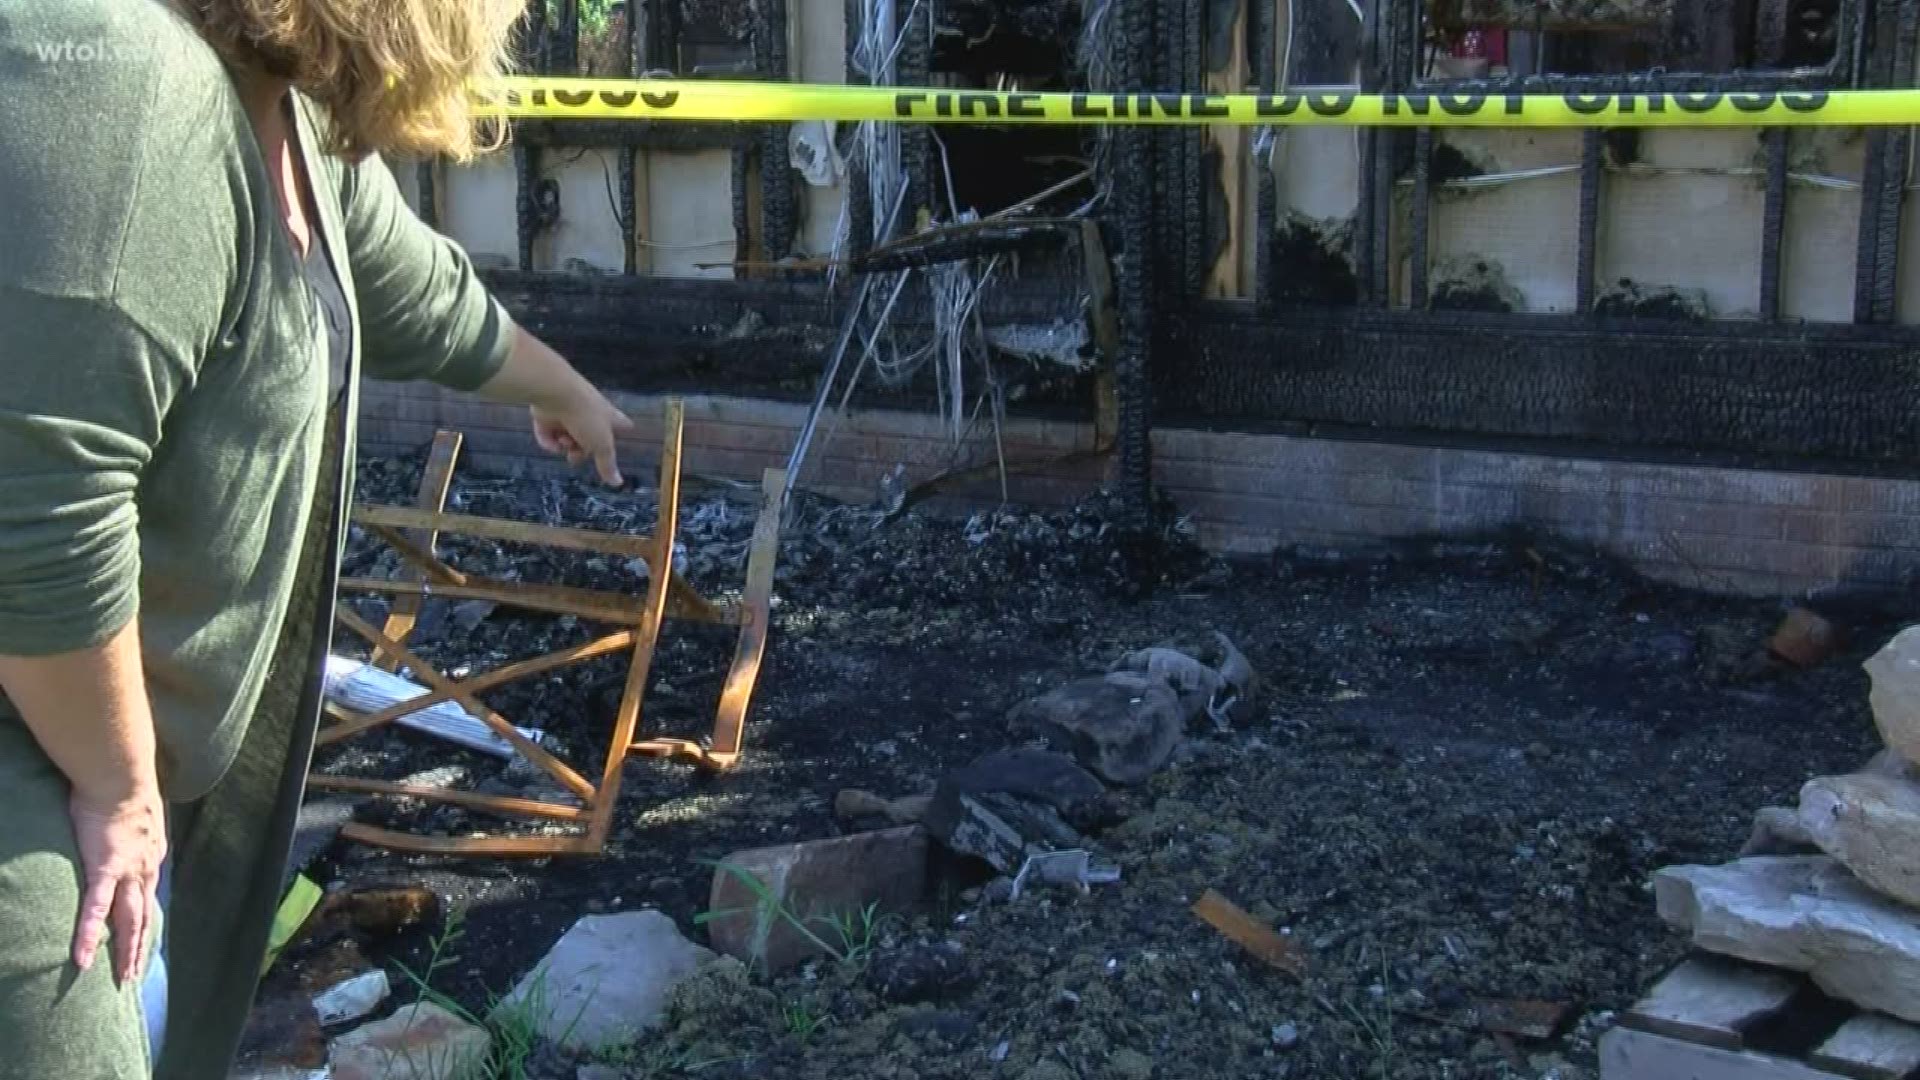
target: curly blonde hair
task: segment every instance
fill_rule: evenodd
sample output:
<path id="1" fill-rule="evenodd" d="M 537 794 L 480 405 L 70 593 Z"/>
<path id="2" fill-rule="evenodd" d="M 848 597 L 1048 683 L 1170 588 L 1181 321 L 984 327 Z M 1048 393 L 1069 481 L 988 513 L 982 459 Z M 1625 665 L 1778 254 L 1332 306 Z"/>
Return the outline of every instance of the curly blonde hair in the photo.
<path id="1" fill-rule="evenodd" d="M 189 0 L 202 34 L 230 65 L 257 69 L 288 82 L 326 109 L 330 119 L 328 151 L 355 159 L 370 153 L 399 157 L 444 155 L 462 163 L 505 140 L 505 124 L 482 122 L 469 105 L 468 83 L 493 79 L 506 72 L 513 30 L 525 10 L 525 0 Z"/>

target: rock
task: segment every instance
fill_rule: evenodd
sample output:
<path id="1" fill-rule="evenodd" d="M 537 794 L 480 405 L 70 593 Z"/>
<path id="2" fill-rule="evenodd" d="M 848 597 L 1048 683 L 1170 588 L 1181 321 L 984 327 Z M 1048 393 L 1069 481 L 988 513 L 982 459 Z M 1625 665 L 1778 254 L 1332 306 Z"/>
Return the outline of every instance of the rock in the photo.
<path id="1" fill-rule="evenodd" d="M 543 961 L 527 974 L 495 1009 L 539 1008 L 536 1024 L 544 1037 L 570 1050 L 588 1050 L 630 1040 L 658 1025 L 672 990 L 714 956 L 710 951 L 687 940 L 669 916 L 652 909 L 582 917 L 563 935 Z"/>
<path id="2" fill-rule="evenodd" d="M 932 795 L 907 796 L 897 799 L 887 799 L 874 793 L 858 789 L 844 789 L 837 794 L 834 805 L 835 817 L 843 821 L 854 821 L 864 818 L 881 818 L 896 826 L 914 825 L 923 821 Z"/>
<path id="3" fill-rule="evenodd" d="M 1724 624 L 1710 624 L 1699 629 L 1696 634 L 1696 657 L 1703 678 L 1715 685 L 1729 686 L 1753 682 L 1765 675 L 1770 662 L 1764 649 L 1758 647 L 1748 629 Z"/>
<path id="4" fill-rule="evenodd" d="M 1815 854 L 1821 851 L 1801 824 L 1798 810 L 1784 807 L 1767 807 L 1756 812 L 1753 829 L 1748 840 L 1738 853 L 1741 858 L 1758 855 L 1784 855 Z"/>
<path id="5" fill-rule="evenodd" d="M 1833 859 L 1823 856 L 1753 857 L 1720 866 L 1672 866 L 1656 871 L 1653 881 L 1659 914 L 1667 923 L 1689 933 L 1693 946 L 1707 951 L 1806 973 L 1826 993 L 1868 1008 L 1920 1023 L 1920 921 L 1913 912 L 1870 891 Z"/>
<path id="6" fill-rule="evenodd" d="M 955 794 L 1007 794 L 1057 810 L 1062 820 L 1077 829 L 1094 829 L 1113 822 L 1117 813 L 1104 785 L 1067 755 L 1046 750 L 1014 749 L 991 753 L 948 775 L 936 788 L 925 816 L 932 817 L 937 812 L 934 805 Z"/>
<path id="7" fill-rule="evenodd" d="M 843 952 L 862 943 L 843 941 L 835 925 L 842 919 L 858 920 L 870 909 L 882 914 L 898 914 L 919 904 L 927 877 L 927 830 L 914 826 L 740 852 L 726 858 L 714 873 L 709 909 L 715 914 L 708 925 L 711 943 L 721 952 L 776 972 L 831 950 Z"/>
<path id="8" fill-rule="evenodd" d="M 1920 863 L 1914 856 L 1920 849 L 1920 783 L 1881 775 L 1857 774 L 1811 780 L 1802 787 L 1798 821 L 1813 844 L 1842 864 L 1863 882 L 1889 897 L 1920 907 Z"/>
<path id="9" fill-rule="evenodd" d="M 1813 668 L 1826 661 L 1840 645 L 1838 631 L 1828 620 L 1805 608 L 1794 608 L 1786 616 L 1768 643 L 1768 650 L 1774 657 L 1800 668 Z"/>
<path id="10" fill-rule="evenodd" d="M 484 600 L 469 600 L 454 604 L 448 618 L 463 636 L 472 634 L 480 624 L 490 618 L 496 609 L 495 602 Z"/>
<path id="11" fill-rule="evenodd" d="M 867 982 L 883 1000 L 893 1004 L 913 1004 L 936 1000 L 964 993 L 974 985 L 976 977 L 967 961 L 966 949 L 954 942 L 916 944 L 885 952 L 874 957 L 867 970 Z"/>
<path id="12" fill-rule="evenodd" d="M 979 858 L 1004 874 L 1016 874 L 1032 854 L 1080 847 L 1084 840 L 1050 807 L 1000 792 L 980 795 L 957 794 L 944 801 L 937 798 L 927 822 L 931 835 L 951 851 Z"/>
<path id="13" fill-rule="evenodd" d="M 1225 685 L 1220 672 L 1179 650 L 1165 647 L 1152 647 L 1127 653 L 1114 662 L 1108 671 L 1137 673 L 1161 680 L 1173 689 L 1178 696 L 1183 716 L 1190 721 L 1202 715 L 1209 704 Z"/>
<path id="14" fill-rule="evenodd" d="M 313 999 L 313 1007 L 322 1025 L 331 1026 L 358 1020 L 372 1013 L 385 1001 L 390 991 L 388 978 L 384 969 L 376 969 L 332 985 Z"/>
<path id="15" fill-rule="evenodd" d="M 628 1080 L 629 1074 L 618 1069 L 604 1065 L 593 1064 L 580 1067 L 576 1073 L 576 1080 Z"/>
<path id="16" fill-rule="evenodd" d="M 959 1047 L 972 1039 L 977 1029 L 977 1023 L 965 1014 L 949 1011 L 925 1010 L 905 1016 L 897 1023 L 901 1032 L 911 1037 L 934 1038 L 952 1047 Z"/>
<path id="17" fill-rule="evenodd" d="M 1900 779 L 1920 781 L 1920 767 L 1909 761 L 1893 750 L 1883 749 L 1868 760 L 1861 770 L 1865 773 Z"/>
<path id="18" fill-rule="evenodd" d="M 1920 762 L 1920 626 L 1905 629 L 1862 665 L 1871 682 L 1869 699 L 1877 729 L 1886 745 L 1908 762 Z"/>
<path id="19" fill-rule="evenodd" d="M 1154 1073 L 1154 1065 L 1153 1060 L 1135 1050 L 1124 1049 L 1113 1052 L 1108 1058 L 1107 1064 L 1112 1075 L 1123 1080 L 1150 1080 Z"/>
<path id="20" fill-rule="evenodd" d="M 309 996 L 298 992 L 260 998 L 250 1012 L 236 1060 L 238 1071 L 271 1074 L 281 1071 L 300 1073 L 323 1066 L 327 1059 L 326 1039 Z"/>
<path id="21" fill-rule="evenodd" d="M 1078 828 L 1096 828 L 1114 819 L 1116 809 L 1100 781 L 1065 755 L 1045 750 L 1019 749 L 992 753 L 947 776 L 938 784 L 923 818 L 932 837 L 950 850 L 977 857 L 1006 874 L 1016 873 L 1031 854 L 1085 845 Z"/>
<path id="22" fill-rule="evenodd" d="M 1272 1043 L 1276 1049 L 1283 1051 L 1289 1051 L 1297 1047 L 1301 1039 L 1301 1035 L 1298 1026 L 1293 1023 L 1289 1022 L 1272 1026 L 1270 1034 Z"/>
<path id="23" fill-rule="evenodd" d="M 431 1003 L 423 1002 L 402 1008 L 392 1016 L 343 1035 L 333 1043 L 329 1067 L 331 1080 L 460 1080 L 483 1065 L 493 1046 L 490 1033 Z"/>
<path id="24" fill-rule="evenodd" d="M 1039 732 L 1055 749 L 1069 753 L 1094 773 L 1113 784 L 1130 785 L 1143 782 L 1167 762 L 1182 738 L 1186 721 L 1178 695 L 1164 681 L 1139 672 L 1122 671 L 1073 681 L 1015 707 L 1010 716 L 1015 728 Z"/>
<path id="25" fill-rule="evenodd" d="M 1209 704 L 1208 712 L 1222 727 L 1228 719 L 1244 718 L 1243 714 L 1251 712 L 1251 704 L 1260 686 L 1259 678 L 1248 659 L 1224 633 L 1215 631 L 1214 636 L 1220 655 L 1215 665 L 1221 676 L 1222 686 Z"/>

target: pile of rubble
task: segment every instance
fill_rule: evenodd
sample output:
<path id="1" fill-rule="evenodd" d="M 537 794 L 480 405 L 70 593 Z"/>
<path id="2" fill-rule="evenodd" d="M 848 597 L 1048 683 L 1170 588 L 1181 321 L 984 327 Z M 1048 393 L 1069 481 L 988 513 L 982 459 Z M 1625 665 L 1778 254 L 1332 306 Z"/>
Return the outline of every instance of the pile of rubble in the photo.
<path id="1" fill-rule="evenodd" d="M 1102 673 L 1076 679 L 1017 705 L 1008 715 L 1008 734 L 1021 743 L 985 755 L 945 776 L 931 791 L 895 799 L 848 789 L 836 799 L 836 815 L 849 830 L 844 836 L 738 852 L 717 863 L 705 925 L 710 949 L 685 938 L 671 917 L 653 909 L 584 916 L 486 1017 L 461 1015 L 426 997 L 368 1024 L 387 1004 L 391 990 L 381 970 L 310 984 L 292 1000 L 265 1003 L 286 1021 L 266 1028 L 276 1045 L 240 1073 L 251 1080 L 348 1080 L 392 1076 L 421 1080 L 449 1080 L 497 1055 L 496 1034 L 506 1013 L 523 1014 L 507 1027 L 535 1032 L 552 1053 L 579 1055 L 639 1038 L 668 1019 L 678 992 L 696 973 L 706 981 L 741 981 L 749 968 L 772 974 L 860 946 L 862 920 L 898 915 L 923 905 L 937 857 L 957 858 L 985 883 L 969 893 L 979 903 L 1005 903 L 1027 891 L 1118 882 L 1119 872 L 1088 836 L 1126 819 L 1125 789 L 1141 784 L 1174 760 L 1190 729 L 1219 731 L 1244 718 L 1259 688 L 1250 662 L 1228 638 L 1217 633 L 1205 648 L 1154 647 L 1126 653 Z M 888 956 L 868 974 L 888 1001 L 916 1000 L 970 975 L 956 945 L 936 942 Z M 354 936 L 323 910 L 304 936 L 310 949 Z M 360 964 L 350 959 L 317 968 L 337 973 Z"/>
<path id="2" fill-rule="evenodd" d="M 1009 733 L 1025 743 L 992 752 L 945 776 L 931 791 L 893 799 L 855 788 L 839 792 L 834 809 L 851 836 L 737 853 L 726 859 L 715 877 L 709 928 L 715 948 L 776 972 L 820 953 L 824 946 L 806 926 L 878 907 L 895 911 L 916 905 L 926 885 L 931 844 L 995 875 L 968 895 L 984 903 L 1005 902 L 1038 885 L 1080 889 L 1119 881 L 1120 869 L 1101 858 L 1089 836 L 1126 819 L 1124 789 L 1140 785 L 1173 760 L 1190 727 L 1224 729 L 1250 708 L 1258 683 L 1248 659 L 1227 637 L 1216 633 L 1208 648 L 1184 651 L 1169 644 L 1126 653 L 1104 673 L 1082 677 L 1018 704 L 1008 714 Z"/>
<path id="3" fill-rule="evenodd" d="M 1920 862 L 1913 854 L 1920 851 L 1920 626 L 1905 630 L 1866 662 L 1875 724 L 1886 747 L 1855 773 L 1811 779 L 1802 787 L 1797 807 L 1769 807 L 1758 812 L 1752 837 L 1737 860 L 1719 866 L 1689 865 L 1668 867 L 1655 874 L 1654 885 L 1661 918 L 1691 935 L 1692 944 L 1701 950 L 1806 974 L 1823 992 L 1866 1009 L 1920 1023 Z"/>

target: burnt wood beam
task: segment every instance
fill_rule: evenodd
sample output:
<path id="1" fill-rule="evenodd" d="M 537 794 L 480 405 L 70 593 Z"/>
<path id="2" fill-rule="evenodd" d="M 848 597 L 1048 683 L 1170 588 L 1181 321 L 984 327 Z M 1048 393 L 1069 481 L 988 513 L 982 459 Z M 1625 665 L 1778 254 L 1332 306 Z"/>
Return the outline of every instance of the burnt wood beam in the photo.
<path id="1" fill-rule="evenodd" d="M 1765 131 L 1766 171 L 1763 210 L 1760 274 L 1760 317 L 1768 322 L 1781 319 L 1781 283 L 1788 183 L 1789 133 L 1784 127 Z"/>
<path id="2" fill-rule="evenodd" d="M 622 146 L 617 155 L 617 210 L 622 237 L 623 273 L 630 276 L 638 274 L 640 267 L 639 249 L 642 240 L 638 201 L 640 163 L 636 147 Z M 644 31 L 645 23 L 630 1 L 624 27 L 623 68 L 628 75 L 636 77 L 646 70 L 647 35 Z"/>
<path id="3" fill-rule="evenodd" d="M 938 204 L 935 197 L 937 167 L 929 125 L 909 124 L 902 127 L 900 133 L 902 165 L 907 177 L 906 200 L 899 213 L 895 228 L 898 234 L 912 234 L 922 209 L 932 213 Z M 929 82 L 932 47 L 930 19 L 924 6 L 917 13 L 911 0 L 894 0 L 904 40 L 895 66 L 900 85 L 923 86 Z"/>
<path id="4" fill-rule="evenodd" d="M 1595 448 L 1627 457 L 1704 453 L 1801 459 L 1812 472 L 1839 463 L 1900 466 L 1920 476 L 1920 381 L 1912 378 L 1911 359 L 1920 337 L 1911 327 L 1629 320 L 1600 317 L 1298 308 L 1281 321 L 1211 308 L 1172 313 L 1159 330 L 1167 347 L 1177 347 L 1186 362 L 1156 378 L 1153 390 L 1157 423 L 1248 430 L 1284 425 L 1333 425 L 1384 432 L 1545 440 L 1577 454 Z"/>
<path id="5" fill-rule="evenodd" d="M 798 230 L 798 197 L 795 173 L 790 164 L 789 123 L 759 124 L 758 154 L 760 259 L 777 262 L 789 256 Z M 756 66 L 763 81 L 790 82 L 787 0 L 764 0 L 755 7 L 756 17 L 753 39 Z"/>
<path id="6" fill-rule="evenodd" d="M 1413 189 L 1411 211 L 1411 233 L 1409 305 L 1417 310 L 1426 308 L 1428 301 L 1429 246 L 1430 242 L 1431 164 L 1434 136 L 1431 128 L 1422 127 L 1416 130 L 1415 136 Z"/>
<path id="7" fill-rule="evenodd" d="M 1584 315 L 1593 311 L 1596 298 L 1596 274 L 1600 200 L 1603 181 L 1602 162 L 1603 133 L 1598 129 L 1584 129 L 1581 134 L 1581 150 L 1577 210 L 1576 284 L 1576 310 Z"/>
<path id="8" fill-rule="evenodd" d="M 1116 261 L 1116 291 L 1120 315 L 1120 349 L 1113 368 L 1118 412 L 1115 449 L 1117 490 L 1130 514 L 1144 522 L 1151 502 L 1151 355 L 1154 339 L 1153 239 L 1153 174 L 1150 169 L 1121 167 L 1114 176 L 1119 257 Z M 1154 22 L 1151 16 L 1152 0 L 1113 0 L 1120 41 L 1115 50 L 1118 90 L 1146 91 L 1153 73 Z M 1152 133 L 1139 126 L 1121 126 L 1112 132 L 1116 160 L 1123 163 L 1152 160 Z"/>
<path id="9" fill-rule="evenodd" d="M 1254 302 L 1260 310 L 1269 310 L 1272 303 L 1276 250 L 1275 240 L 1277 187 L 1273 174 L 1271 149 L 1266 155 L 1249 150 L 1255 173 L 1254 195 L 1255 201 L 1255 235 L 1252 239 L 1254 254 Z M 1277 58 L 1275 18 L 1278 0 L 1247 0 L 1250 6 L 1252 64 L 1257 91 L 1264 93 L 1277 93 Z M 1255 129 L 1250 145 L 1259 146 L 1259 129 Z M 1269 140 L 1273 129 L 1268 129 Z"/>
<path id="10" fill-rule="evenodd" d="M 1855 284 L 1854 320 L 1859 323 L 1887 323 L 1895 317 L 1899 234 L 1907 172 L 1909 129 L 1878 128 L 1869 132 L 1863 173 Z M 1870 87 L 1892 87 L 1912 82 L 1916 9 L 1919 0 L 1901 0 L 1875 11 L 1866 48 L 1865 74 Z"/>

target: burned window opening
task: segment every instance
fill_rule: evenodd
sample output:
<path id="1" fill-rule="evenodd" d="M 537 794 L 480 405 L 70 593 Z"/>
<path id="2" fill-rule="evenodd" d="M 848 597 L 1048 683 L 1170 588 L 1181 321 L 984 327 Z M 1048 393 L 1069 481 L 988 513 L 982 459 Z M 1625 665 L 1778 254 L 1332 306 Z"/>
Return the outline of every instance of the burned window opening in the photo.
<path id="1" fill-rule="evenodd" d="M 937 6 L 929 64 L 930 81 L 957 89 L 1054 91 L 1086 88 L 1086 78 L 1077 54 L 1083 21 L 1079 0 L 957 0 Z M 937 219 L 971 211 L 983 216 L 1025 202 L 1090 169 L 1092 156 L 1089 131 L 1074 125 L 967 125 L 943 126 L 932 134 L 938 143 L 929 161 L 933 213 Z M 1085 201 L 1091 189 L 1085 185 L 1063 189 L 1033 208 L 1039 214 L 1067 212 Z"/>

